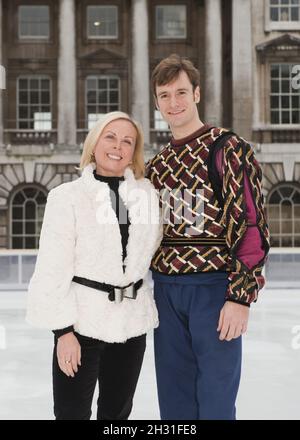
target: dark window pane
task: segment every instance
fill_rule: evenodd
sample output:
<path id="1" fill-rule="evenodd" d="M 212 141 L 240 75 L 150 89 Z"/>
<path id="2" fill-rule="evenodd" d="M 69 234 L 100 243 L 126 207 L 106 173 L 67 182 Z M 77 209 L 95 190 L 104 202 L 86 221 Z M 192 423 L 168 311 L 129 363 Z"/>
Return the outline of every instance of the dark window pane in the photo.
<path id="1" fill-rule="evenodd" d="M 36 230 L 35 223 L 36 222 L 31 221 L 26 221 L 25 226 L 25 234 L 35 234 L 35 228 Z"/>
<path id="2" fill-rule="evenodd" d="M 34 219 L 36 218 L 35 211 L 35 204 L 32 202 L 27 202 L 25 206 L 25 215 L 26 219 Z"/>
<path id="3" fill-rule="evenodd" d="M 49 90 L 50 85 L 50 81 L 47 79 L 42 79 L 41 82 L 41 89 L 44 90 Z"/>
<path id="4" fill-rule="evenodd" d="M 292 96 L 292 108 L 295 109 L 300 109 L 300 96 Z"/>
<path id="5" fill-rule="evenodd" d="M 271 108 L 274 109 L 278 109 L 279 107 L 279 97 L 277 96 L 271 96 Z"/>
<path id="6" fill-rule="evenodd" d="M 38 104 L 39 102 L 39 92 L 37 91 L 31 91 L 30 94 L 30 103 L 33 104 Z"/>
<path id="7" fill-rule="evenodd" d="M 105 79 L 98 79 L 98 89 L 107 89 L 107 80 Z"/>
<path id="8" fill-rule="evenodd" d="M 290 123 L 290 115 L 289 111 L 282 111 L 282 123 L 284 124 L 286 124 Z"/>
<path id="9" fill-rule="evenodd" d="M 36 201 L 40 206 L 40 204 L 44 204 L 46 201 L 46 197 L 44 193 L 40 191 L 37 196 L 35 200 L 36 200 Z"/>
<path id="10" fill-rule="evenodd" d="M 28 108 L 23 106 L 20 106 L 19 109 L 19 118 L 22 119 L 27 119 L 28 115 Z"/>
<path id="11" fill-rule="evenodd" d="M 277 80 L 271 80 L 271 92 L 274 93 L 279 93 L 279 81 Z"/>
<path id="12" fill-rule="evenodd" d="M 271 20 L 274 21 L 278 21 L 279 17 L 279 13 L 278 8 L 275 8 L 271 7 L 270 16 L 271 16 Z"/>
<path id="13" fill-rule="evenodd" d="M 279 191 L 283 197 L 288 198 L 290 197 L 293 191 L 293 188 L 289 187 L 281 187 L 279 190 Z M 288 205 L 290 206 L 290 202 L 287 202 Z M 286 204 L 286 202 L 283 202 L 283 205 Z"/>
<path id="14" fill-rule="evenodd" d="M 110 91 L 110 103 L 117 103 L 118 101 L 118 91 Z"/>
<path id="15" fill-rule="evenodd" d="M 299 124 L 300 122 L 300 112 L 298 109 L 297 111 L 293 111 L 292 114 L 292 123 L 295 124 Z"/>
<path id="16" fill-rule="evenodd" d="M 110 79 L 109 85 L 110 83 L 110 87 L 111 89 L 115 88 L 113 89 L 118 89 L 118 79 Z"/>
<path id="17" fill-rule="evenodd" d="M 28 249 L 35 249 L 36 247 L 36 242 L 35 237 L 26 237 L 25 240 L 25 248 Z"/>
<path id="18" fill-rule="evenodd" d="M 40 109 L 42 113 L 52 113 L 50 111 L 50 106 L 41 106 Z M 51 114 L 50 114 L 49 118 L 46 119 L 51 119 Z"/>
<path id="19" fill-rule="evenodd" d="M 96 103 L 96 91 L 88 91 L 87 96 L 87 101 L 89 104 Z"/>
<path id="20" fill-rule="evenodd" d="M 279 78 L 279 65 L 275 64 L 277 65 L 271 65 L 271 78 Z"/>
<path id="21" fill-rule="evenodd" d="M 288 93 L 290 90 L 290 80 L 282 80 L 281 83 L 281 89 L 282 93 Z"/>
<path id="22" fill-rule="evenodd" d="M 12 233 L 15 235 L 22 235 L 23 233 L 23 222 L 13 222 L 12 225 Z"/>
<path id="23" fill-rule="evenodd" d="M 289 78 L 290 76 L 290 66 L 286 64 L 282 64 L 281 67 L 281 76 L 284 78 Z"/>
<path id="24" fill-rule="evenodd" d="M 98 94 L 98 103 L 99 103 L 103 104 L 108 102 L 108 99 L 107 90 L 99 91 Z"/>
<path id="25" fill-rule="evenodd" d="M 95 114 L 96 112 L 96 106 L 88 106 L 87 108 L 88 114 Z"/>
<path id="26" fill-rule="evenodd" d="M 288 96 L 282 96 L 281 99 L 281 104 L 282 108 L 289 108 L 290 106 L 290 97 Z"/>
<path id="27" fill-rule="evenodd" d="M 279 112 L 277 111 L 272 111 L 271 114 L 271 123 L 274 124 L 279 124 Z"/>
<path id="28" fill-rule="evenodd" d="M 37 79 L 30 79 L 30 88 L 31 90 L 35 89 L 38 90 L 39 88 L 39 80 Z"/>
<path id="29" fill-rule="evenodd" d="M 28 92 L 26 91 L 20 91 L 19 94 L 19 103 L 22 104 L 27 104 L 28 102 Z"/>
<path id="30" fill-rule="evenodd" d="M 30 124 L 28 122 L 24 121 L 19 121 L 19 125 L 18 123 L 19 129 L 26 129 L 30 128 Z"/>
<path id="31" fill-rule="evenodd" d="M 41 92 L 41 103 L 44 104 L 49 104 L 50 102 L 50 93 L 46 91 L 42 91 L 44 92 Z"/>
<path id="32" fill-rule="evenodd" d="M 30 188 L 26 188 L 23 190 L 25 194 L 28 198 L 34 198 L 37 192 L 36 188 L 28 187 Z"/>
<path id="33" fill-rule="evenodd" d="M 299 7 L 292 7 L 291 10 L 291 20 L 294 21 L 298 21 L 299 19 Z"/>
<path id="34" fill-rule="evenodd" d="M 19 79 L 19 89 L 23 89 L 27 90 L 28 86 L 28 82 L 27 78 L 21 78 L 23 79 Z"/>
<path id="35" fill-rule="evenodd" d="M 12 248 L 15 249 L 23 249 L 23 239 L 20 237 L 13 237 L 12 240 Z"/>
<path id="36" fill-rule="evenodd" d="M 20 207 L 13 206 L 12 214 L 13 220 L 21 220 L 23 217 L 23 209 L 24 208 Z"/>

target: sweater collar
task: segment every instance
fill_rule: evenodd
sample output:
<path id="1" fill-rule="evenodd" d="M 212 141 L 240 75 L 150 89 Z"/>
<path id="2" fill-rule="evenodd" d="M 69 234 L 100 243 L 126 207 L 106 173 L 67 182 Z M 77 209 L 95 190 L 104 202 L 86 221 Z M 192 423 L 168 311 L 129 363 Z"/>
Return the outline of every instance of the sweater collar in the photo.
<path id="1" fill-rule="evenodd" d="M 198 138 L 210 130 L 213 127 L 209 124 L 204 124 L 201 128 L 187 136 L 183 138 L 179 139 L 174 139 L 174 137 L 171 138 L 170 143 L 172 146 L 173 147 L 179 147 L 191 142 L 192 141 Z"/>

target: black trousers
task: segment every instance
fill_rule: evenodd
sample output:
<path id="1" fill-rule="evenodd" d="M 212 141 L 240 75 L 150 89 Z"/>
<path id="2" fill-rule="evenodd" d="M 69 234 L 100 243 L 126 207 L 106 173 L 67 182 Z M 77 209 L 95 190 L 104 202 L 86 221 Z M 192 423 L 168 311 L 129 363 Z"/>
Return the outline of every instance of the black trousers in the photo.
<path id="1" fill-rule="evenodd" d="M 58 364 L 55 341 L 53 356 L 53 379 L 54 413 L 57 420 L 89 420 L 92 413 L 91 409 L 93 396 L 97 382 L 99 382 L 99 390 L 97 420 L 127 420 L 132 410 L 133 399 L 143 360 L 146 344 L 146 334 L 128 340 L 124 343 L 108 343 L 75 333 L 81 346 L 81 364 L 74 378 L 66 376 L 60 369 Z"/>

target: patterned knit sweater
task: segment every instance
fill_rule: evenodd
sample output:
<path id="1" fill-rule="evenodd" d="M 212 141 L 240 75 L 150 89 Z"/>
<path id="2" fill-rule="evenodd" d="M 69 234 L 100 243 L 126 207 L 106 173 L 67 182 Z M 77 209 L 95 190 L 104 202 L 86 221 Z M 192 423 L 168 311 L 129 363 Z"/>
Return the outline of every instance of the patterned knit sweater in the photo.
<path id="1" fill-rule="evenodd" d="M 146 174 L 160 194 L 162 213 L 164 225 L 164 239 L 153 258 L 151 268 L 156 271 L 170 275 L 203 272 L 220 270 L 229 272 L 229 283 L 225 299 L 248 305 L 256 300 L 259 289 L 263 286 L 264 280 L 261 274 L 269 249 L 269 233 L 263 206 L 263 198 L 261 190 L 261 170 L 254 156 L 253 150 L 247 142 L 234 135 L 224 144 L 223 163 L 223 178 L 222 195 L 225 207 L 220 206 L 208 176 L 207 164 L 210 146 L 225 129 L 205 126 L 192 139 L 182 145 L 171 142 L 147 164 Z M 237 251 L 247 229 L 247 216 L 244 195 L 244 172 L 246 172 L 251 186 L 252 194 L 257 210 L 256 225 L 260 233 L 264 250 L 264 257 L 250 269 L 238 258 Z"/>

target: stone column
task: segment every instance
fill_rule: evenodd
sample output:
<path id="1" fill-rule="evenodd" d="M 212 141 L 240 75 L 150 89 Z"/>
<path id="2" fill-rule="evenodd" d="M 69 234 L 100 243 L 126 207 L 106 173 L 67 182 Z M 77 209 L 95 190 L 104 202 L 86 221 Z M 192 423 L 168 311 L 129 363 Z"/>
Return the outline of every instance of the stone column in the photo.
<path id="1" fill-rule="evenodd" d="M 205 121 L 217 126 L 222 125 L 222 52 L 222 27 L 221 4 L 221 0 L 206 0 L 205 7 L 205 80 L 204 97 L 201 98 L 206 100 L 204 104 L 205 112 Z"/>
<path id="2" fill-rule="evenodd" d="M 250 140 L 252 129 L 252 68 L 253 70 L 251 43 L 251 0 L 232 0 L 232 78 L 233 100 L 233 129 L 237 131 L 242 136 Z"/>
<path id="3" fill-rule="evenodd" d="M 76 66 L 75 43 L 75 0 L 60 0 L 59 7 L 59 47 L 58 70 L 58 144 L 76 145 Z"/>
<path id="4" fill-rule="evenodd" d="M 148 35 L 148 21 L 147 0 L 132 0 L 133 12 L 133 40 L 132 45 L 133 51 L 132 64 L 133 68 L 132 83 L 132 94 L 133 98 L 132 105 L 132 116 L 141 123 L 144 132 L 145 142 L 148 145 L 150 137 L 149 109 L 150 103 L 149 60 Z"/>

